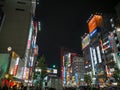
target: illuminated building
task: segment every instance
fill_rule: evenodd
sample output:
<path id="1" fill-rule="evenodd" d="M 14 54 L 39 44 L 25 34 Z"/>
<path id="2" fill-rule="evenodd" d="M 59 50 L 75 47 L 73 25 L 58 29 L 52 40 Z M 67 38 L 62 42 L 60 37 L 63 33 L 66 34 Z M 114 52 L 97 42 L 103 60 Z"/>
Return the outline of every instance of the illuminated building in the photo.
<path id="1" fill-rule="evenodd" d="M 94 79 L 93 82 L 94 84 L 101 83 L 105 82 L 107 79 L 107 77 L 110 77 L 114 71 L 114 68 L 116 64 L 115 52 L 114 52 L 116 48 L 115 43 L 113 32 L 112 24 L 110 23 L 110 19 L 116 16 L 113 14 L 93 14 L 95 15 L 91 15 L 91 16 L 87 22 L 88 22 L 89 33 L 90 43 L 88 48 L 90 49 L 90 53 L 91 65 L 92 65 L 91 69 L 92 75 L 92 79 Z M 83 49 L 83 51 L 86 55 L 85 50 L 85 49 Z M 115 48 L 113 48 L 114 46 Z"/>
<path id="2" fill-rule="evenodd" d="M 104 66 L 102 62 L 104 61 L 102 61 L 101 48 L 99 43 L 100 43 L 101 36 L 100 31 L 101 33 L 101 28 L 99 27 L 102 27 L 103 23 L 102 25 L 102 20 L 103 20 L 101 15 L 91 15 L 91 16 L 88 21 L 89 34 L 90 42 L 88 51 L 90 51 L 90 55 L 89 53 L 90 57 L 91 67 L 91 72 L 88 73 L 91 75 L 91 76 L 93 80 L 92 80 L 94 84 L 99 80 L 95 80 L 98 79 L 98 73 L 99 73 L 103 72 L 104 68 Z M 85 63 L 87 63 L 86 61 Z"/>
<path id="3" fill-rule="evenodd" d="M 12 51 L 16 51 L 14 52 L 19 56 L 20 60 L 19 61 L 16 57 L 16 62 L 15 62 L 11 64 L 11 68 L 12 68 L 13 65 L 12 64 L 17 65 L 18 65 L 20 70 L 16 73 L 15 74 L 16 77 L 24 80 L 29 79 L 31 80 L 33 74 L 32 69 L 34 62 L 34 60 L 38 53 L 38 47 L 36 44 L 37 32 L 40 27 L 38 26 L 38 22 L 40 26 L 40 23 L 36 20 L 35 19 L 35 14 L 36 4 L 36 0 L 32 0 L 30 1 L 26 0 L 22 1 L 14 0 L 11 1 L 7 0 L 0 0 L 0 17 L 2 17 L 2 19 L 0 19 L 0 53 L 8 53 L 7 49 L 10 45 L 12 47 Z M 11 62 L 13 61 L 11 57 Z M 10 70 L 14 71 L 13 69 Z M 12 71 L 11 74 L 13 73 Z M 15 70 L 15 67 L 14 68 Z"/>
<path id="4" fill-rule="evenodd" d="M 68 48 L 62 47 L 61 48 L 61 53 L 60 51 L 61 55 L 61 78 L 63 82 L 64 80 L 65 71 L 64 62 L 64 55 L 68 53 L 69 53 L 69 52 Z"/>
<path id="5" fill-rule="evenodd" d="M 86 35 L 83 35 L 81 39 L 82 41 L 82 48 L 84 61 L 85 72 L 83 73 L 91 75 L 92 65 L 91 65 L 90 52 L 90 38 L 89 34 L 84 34 Z"/>
<path id="6" fill-rule="evenodd" d="M 26 1 L 21 2 L 16 0 L 11 1 L 7 0 L 0 0 L 0 5 L 2 6 L 1 9 L 3 13 L 3 18 L 1 22 L 0 31 L 0 53 L 8 53 L 7 49 L 9 46 L 12 47 L 12 51 L 14 51 L 19 57 L 20 58 L 24 58 L 25 51 L 26 47 L 27 39 L 29 28 L 29 24 L 31 20 L 31 14 L 29 13 L 31 9 L 30 10 L 31 6 L 31 3 Z M 20 59 L 19 64 L 20 62 L 23 68 L 24 65 L 24 61 Z M 15 68 L 14 68 L 10 70 L 11 75 L 13 70 L 14 72 Z M 12 57 L 11 60 L 12 61 L 13 61 Z M 14 66 L 15 64 L 15 63 L 14 61 Z M 15 61 L 16 59 L 17 59 L 16 57 Z M 19 76 L 18 78 L 20 78 Z M 16 63 L 17 65 L 17 62 Z"/>
<path id="7" fill-rule="evenodd" d="M 74 58 L 73 56 L 72 65 L 73 76 L 75 76 L 75 80 L 76 86 L 78 86 L 82 85 L 80 86 L 84 85 L 84 61 L 82 57 L 75 56 Z"/>
<path id="8" fill-rule="evenodd" d="M 75 81 L 75 76 L 73 76 L 73 70 L 72 65 L 73 57 L 78 55 L 75 53 L 67 52 L 69 53 L 65 53 L 63 56 L 62 63 L 62 71 L 61 69 L 62 73 L 62 80 L 64 88 L 65 86 L 69 87 L 73 86 L 73 84 Z"/>
<path id="9" fill-rule="evenodd" d="M 4 52 L 6 53 L 8 47 L 11 46 L 14 51 L 18 54 L 21 56 L 19 57 L 24 57 L 24 55 L 26 47 L 25 48 L 27 40 L 28 36 L 27 38 L 28 35 L 31 18 L 31 13 L 30 15 L 31 7 L 31 2 L 26 1 L 20 2 L 16 0 L 11 1 L 7 0 L 1 0 L 0 3 L 3 7 L 1 7 L 4 14 L 1 25 L 2 25 L 0 33 L 0 52 L 4 53 Z M 22 3 L 24 4 L 21 4 Z"/>

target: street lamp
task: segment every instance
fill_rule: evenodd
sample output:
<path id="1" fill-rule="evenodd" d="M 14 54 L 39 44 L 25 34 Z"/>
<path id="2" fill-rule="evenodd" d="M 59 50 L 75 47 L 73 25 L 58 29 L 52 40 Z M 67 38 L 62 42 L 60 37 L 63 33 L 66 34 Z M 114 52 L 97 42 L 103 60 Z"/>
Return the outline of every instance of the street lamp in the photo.
<path id="1" fill-rule="evenodd" d="M 117 31 L 120 32 L 120 27 L 119 28 L 118 26 Z"/>
<path id="2" fill-rule="evenodd" d="M 54 68 L 57 66 L 55 65 L 51 66 Z"/>
<path id="3" fill-rule="evenodd" d="M 9 53 L 12 49 L 13 48 L 9 46 L 7 49 Z"/>

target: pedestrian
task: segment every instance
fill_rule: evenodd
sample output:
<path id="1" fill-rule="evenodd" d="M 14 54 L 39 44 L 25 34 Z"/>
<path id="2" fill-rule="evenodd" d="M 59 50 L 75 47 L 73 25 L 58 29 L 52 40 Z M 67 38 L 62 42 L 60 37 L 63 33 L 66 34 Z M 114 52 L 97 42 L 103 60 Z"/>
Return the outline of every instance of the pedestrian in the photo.
<path id="1" fill-rule="evenodd" d="M 8 90 L 8 87 L 9 83 L 8 79 L 3 79 L 2 82 L 2 90 Z"/>
<path id="2" fill-rule="evenodd" d="M 26 87 L 25 85 L 23 90 L 27 90 L 27 85 Z"/>
<path id="3" fill-rule="evenodd" d="M 3 90 L 8 90 L 8 86 L 5 84 L 2 89 Z"/>
<path id="4" fill-rule="evenodd" d="M 21 88 L 21 90 L 24 90 L 24 86 L 22 82 L 20 86 Z"/>
<path id="5" fill-rule="evenodd" d="M 17 85 L 14 85 L 12 90 L 17 90 Z"/>

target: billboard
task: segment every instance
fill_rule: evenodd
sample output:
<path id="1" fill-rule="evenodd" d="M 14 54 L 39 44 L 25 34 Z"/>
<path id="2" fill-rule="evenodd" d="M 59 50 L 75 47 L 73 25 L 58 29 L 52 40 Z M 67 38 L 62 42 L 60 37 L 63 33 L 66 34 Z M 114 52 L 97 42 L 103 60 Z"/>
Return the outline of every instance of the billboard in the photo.
<path id="1" fill-rule="evenodd" d="M 95 71 L 94 64 L 93 52 L 93 48 L 91 46 L 90 49 L 90 54 L 91 58 L 92 68 L 93 75 L 95 75 Z"/>
<path id="2" fill-rule="evenodd" d="M 0 78 L 4 78 L 4 76 L 7 70 L 9 61 L 9 54 L 0 54 Z"/>
<path id="3" fill-rule="evenodd" d="M 96 27 L 100 27 L 102 24 L 102 16 L 100 15 L 94 15 L 88 23 L 89 33 L 91 33 Z"/>
<path id="4" fill-rule="evenodd" d="M 82 41 L 82 49 L 84 49 L 88 44 L 89 46 L 90 40 L 89 33 Z"/>

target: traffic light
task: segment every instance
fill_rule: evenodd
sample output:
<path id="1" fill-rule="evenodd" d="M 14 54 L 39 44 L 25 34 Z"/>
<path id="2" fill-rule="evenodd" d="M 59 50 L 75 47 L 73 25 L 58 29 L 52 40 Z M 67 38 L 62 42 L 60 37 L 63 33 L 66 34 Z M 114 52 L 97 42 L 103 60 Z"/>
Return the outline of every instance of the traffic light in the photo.
<path id="1" fill-rule="evenodd" d="M 120 52 L 119 52 L 117 54 L 120 58 Z"/>
<path id="2" fill-rule="evenodd" d="M 53 65 L 53 69 L 54 68 L 57 66 Z"/>

